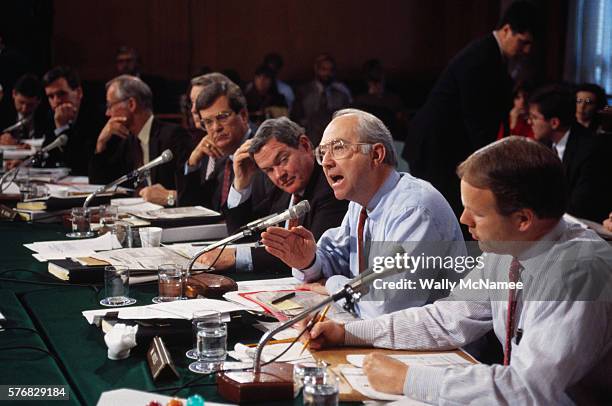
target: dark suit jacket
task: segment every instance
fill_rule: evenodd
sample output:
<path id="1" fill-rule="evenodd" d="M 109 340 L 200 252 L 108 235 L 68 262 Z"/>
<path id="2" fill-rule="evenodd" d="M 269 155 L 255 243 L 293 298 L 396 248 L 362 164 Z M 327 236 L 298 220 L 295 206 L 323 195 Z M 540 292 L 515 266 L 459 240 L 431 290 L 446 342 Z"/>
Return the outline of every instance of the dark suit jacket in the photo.
<path id="1" fill-rule="evenodd" d="M 43 145 L 47 145 L 56 139 L 59 135 L 64 134 L 68 135 L 68 142 L 66 146 L 54 150 L 50 152 L 48 158 L 43 161 L 41 167 L 52 167 L 65 166 L 71 168 L 71 175 L 82 176 L 87 176 L 89 164 L 94 154 L 96 141 L 99 134 L 104 125 L 104 115 L 92 105 L 83 101 L 80 108 L 76 121 L 60 134 L 54 134 L 55 126 L 52 112 L 50 113 L 49 122 L 46 132 L 45 140 Z"/>
<path id="2" fill-rule="evenodd" d="M 580 125 L 576 124 L 570 130 L 563 158 L 563 163 L 569 186 L 569 198 L 568 213 L 578 217 L 584 218 L 601 223 L 612 210 L 612 164 L 609 155 L 612 150 L 612 138 L 604 135 L 596 136 L 589 130 Z"/>
<path id="3" fill-rule="evenodd" d="M 205 177 L 209 157 L 207 155 L 201 162 L 199 169 L 181 178 L 177 186 L 178 205 L 183 206 L 188 206 L 201 205 L 216 211 L 221 211 L 220 200 L 225 171 L 225 167 L 230 157 L 219 158 L 215 160 L 214 170 L 207 180 Z M 233 167 L 230 160 L 230 186 L 234 179 Z"/>
<path id="4" fill-rule="evenodd" d="M 459 181 L 455 173 L 456 166 L 477 149 L 495 140 L 501 122 L 506 120 L 512 101 L 512 82 L 494 36 L 490 34 L 471 43 L 452 59 L 432 90 L 426 102 L 410 122 L 403 156 L 409 161 L 411 174 L 431 182 L 442 193 L 457 213 L 462 210 L 460 198 Z"/>
<path id="5" fill-rule="evenodd" d="M 323 173 L 321 167 L 315 164 L 314 170 L 304 192 L 303 199 L 308 200 L 310 205 L 310 210 L 303 218 L 300 224 L 312 232 L 317 241 L 326 230 L 340 225 L 348 207 L 348 201 L 341 201 L 337 200 Z M 249 222 L 288 209 L 291 195 L 274 186 L 267 176 L 260 171 L 254 180 L 251 197 L 242 204 L 232 210 L 225 207 L 227 228 L 230 234 L 236 232 L 240 227 Z M 254 270 L 259 272 L 280 271 L 285 271 L 289 269 L 282 261 L 267 252 L 263 247 L 251 249 Z"/>
<path id="6" fill-rule="evenodd" d="M 177 188 L 178 205 L 185 206 L 201 205 L 216 211 L 223 211 L 220 204 L 221 196 L 221 191 L 223 183 L 225 167 L 229 157 L 225 157 L 216 159 L 213 173 L 206 179 L 206 173 L 209 157 L 205 156 L 201 161 L 199 169 L 192 172 L 180 179 Z M 256 133 L 254 128 L 250 128 L 245 137 L 250 138 Z M 233 171 L 233 167 L 230 163 L 230 182 L 233 182 L 234 175 Z"/>
<path id="7" fill-rule="evenodd" d="M 149 144 L 149 154 L 150 160 L 156 159 L 165 149 L 170 149 L 174 156 L 172 161 L 158 166 L 151 170 L 151 179 L 153 184 L 159 183 L 168 189 L 176 189 L 177 178 L 183 176 L 184 164 L 193 147 L 191 138 L 183 128 L 175 124 L 163 122 L 154 118 L 152 123 Z M 94 154 L 91 162 L 89 175 L 91 183 L 106 184 L 137 168 L 131 150 L 131 143 L 136 142 L 135 136 L 131 135 L 126 140 L 114 135 L 108 142 L 106 150 L 99 154 Z"/>

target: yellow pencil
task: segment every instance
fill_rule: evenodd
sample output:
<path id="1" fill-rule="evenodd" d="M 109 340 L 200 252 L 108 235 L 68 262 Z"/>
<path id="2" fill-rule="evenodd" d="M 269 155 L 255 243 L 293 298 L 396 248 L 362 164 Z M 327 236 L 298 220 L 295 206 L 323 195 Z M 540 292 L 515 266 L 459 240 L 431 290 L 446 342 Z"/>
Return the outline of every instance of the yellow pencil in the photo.
<path id="1" fill-rule="evenodd" d="M 330 310 L 331 304 L 328 304 L 324 309 L 317 321 L 316 320 L 309 331 L 309 333 L 312 328 L 318 322 L 320 322 L 324 320 L 328 311 Z M 310 336 L 304 345 L 299 355 L 303 355 L 302 354 L 310 344 Z"/>

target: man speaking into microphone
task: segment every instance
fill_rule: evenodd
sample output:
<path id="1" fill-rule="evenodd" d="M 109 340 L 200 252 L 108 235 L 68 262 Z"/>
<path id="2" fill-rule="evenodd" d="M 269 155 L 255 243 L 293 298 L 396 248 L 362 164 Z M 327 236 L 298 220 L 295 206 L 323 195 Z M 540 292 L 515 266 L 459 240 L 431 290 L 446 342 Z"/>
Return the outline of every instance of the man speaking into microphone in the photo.
<path id="1" fill-rule="evenodd" d="M 337 199 L 350 201 L 347 212 L 340 226 L 326 231 L 319 239 L 304 226 L 289 231 L 278 227 L 272 227 L 262 234 L 262 240 L 268 252 L 276 256 L 293 268 L 293 274 L 296 278 L 312 283 L 324 279 L 327 292 L 334 293 L 351 279 L 366 270 L 368 261 L 367 247 L 373 242 L 395 244 L 418 243 L 422 242 L 449 247 L 447 254 L 453 256 L 465 255 L 465 247 L 459 225 L 450 207 L 441 194 L 428 183 L 396 170 L 397 158 L 390 132 L 380 120 L 371 114 L 355 109 L 344 109 L 336 112 L 333 119 L 325 130 L 321 143 L 315 150 L 316 159 Z M 401 292 L 383 300 L 362 301 L 356 311 L 364 318 L 370 318 L 392 311 L 414 306 L 420 306 L 432 300 L 428 291 L 417 297 Z M 313 290 L 322 288 L 312 285 Z"/>
<path id="2" fill-rule="evenodd" d="M 312 145 L 303 128 L 285 117 L 264 121 L 253 138 L 244 142 L 234 153 L 233 168 L 235 176 L 228 195 L 226 217 L 227 226 L 230 233 L 253 220 L 284 211 L 305 201 L 309 201 L 310 209 L 302 218 L 290 219 L 278 226 L 291 228 L 301 225 L 311 230 L 318 239 L 328 228 L 338 226 L 347 210 L 347 203 L 336 199 L 321 169 L 315 162 Z M 240 247 L 236 249 L 226 248 L 213 267 L 217 269 L 235 268 L 240 271 L 288 271 L 288 266 L 261 247 L 257 248 Z M 200 262 L 210 263 L 217 257 L 218 249 L 200 256 Z"/>
<path id="3" fill-rule="evenodd" d="M 99 135 L 96 143 L 95 154 L 91 162 L 89 175 L 91 183 L 106 184 L 150 162 L 167 149 L 171 150 L 174 157 L 172 161 L 163 164 L 151 169 L 150 176 L 151 187 L 145 188 L 144 193 L 145 199 L 154 203 L 171 206 L 176 202 L 176 177 L 182 176 L 182 168 L 192 148 L 192 141 L 187 132 L 178 125 L 162 122 L 154 118 L 152 107 L 153 97 L 149 86 L 140 79 L 129 75 L 121 75 L 109 81 L 106 85 L 106 115 L 110 118 Z M 166 191 L 161 195 L 154 192 L 162 189 Z"/>

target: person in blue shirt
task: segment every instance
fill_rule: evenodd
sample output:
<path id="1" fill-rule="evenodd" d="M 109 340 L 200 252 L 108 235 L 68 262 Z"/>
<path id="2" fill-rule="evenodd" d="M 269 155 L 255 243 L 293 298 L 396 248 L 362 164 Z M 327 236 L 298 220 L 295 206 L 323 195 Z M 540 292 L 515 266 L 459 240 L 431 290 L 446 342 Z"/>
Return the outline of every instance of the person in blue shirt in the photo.
<path id="1" fill-rule="evenodd" d="M 293 268 L 293 276 L 308 283 L 325 284 L 326 291 L 331 293 L 343 286 L 347 281 L 365 271 L 379 253 L 396 251 L 399 246 L 405 254 L 418 256 L 424 253 L 450 257 L 464 256 L 466 251 L 459 225 L 449 205 L 441 194 L 427 182 L 396 170 L 397 159 L 391 134 L 382 121 L 370 114 L 356 109 L 338 110 L 325 130 L 321 143 L 315 150 L 315 156 L 338 200 L 350 200 L 348 210 L 340 227 L 330 229 L 322 235 L 317 244 L 310 230 L 300 227 L 289 230 L 271 226 L 262 236 L 262 242 L 268 251 Z M 402 289 L 394 290 L 388 289 L 375 295 L 375 289 L 358 304 L 357 312 L 361 317 L 369 318 L 397 310 L 426 304 L 449 292 L 420 289 L 408 294 Z M 416 279 L 429 271 L 431 277 L 439 279 L 456 278 L 454 270 L 440 268 L 395 274 L 394 279 Z M 322 289 L 309 285 L 314 291 Z"/>

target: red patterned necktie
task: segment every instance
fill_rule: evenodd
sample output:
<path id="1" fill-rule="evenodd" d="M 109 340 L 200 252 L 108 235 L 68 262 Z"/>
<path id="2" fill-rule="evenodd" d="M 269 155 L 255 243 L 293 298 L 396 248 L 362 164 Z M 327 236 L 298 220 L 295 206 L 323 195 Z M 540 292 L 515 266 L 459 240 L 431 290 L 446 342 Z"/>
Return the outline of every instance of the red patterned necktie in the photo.
<path id="1" fill-rule="evenodd" d="M 514 335 L 514 327 L 516 307 L 516 289 L 509 289 L 508 304 L 506 323 L 506 336 L 504 352 L 504 365 L 506 366 L 510 364 L 512 345 L 511 341 Z M 513 258 L 509 270 L 509 282 L 516 284 L 519 278 L 520 269 L 522 267 L 519 261 L 515 258 Z"/>
<path id="2" fill-rule="evenodd" d="M 220 200 L 220 207 L 224 206 L 227 200 L 229 194 L 229 190 L 231 185 L 230 183 L 230 179 L 232 167 L 232 161 L 228 157 L 225 164 L 224 172 L 223 181 Z"/>
<path id="3" fill-rule="evenodd" d="M 292 218 L 288 221 L 287 228 L 289 230 L 293 228 L 298 226 L 300 223 L 300 218 Z M 298 204 L 303 198 L 302 196 L 295 194 L 294 194 L 292 198 L 292 207 Z"/>
<path id="4" fill-rule="evenodd" d="M 365 222 L 368 216 L 365 207 L 362 207 L 359 218 L 357 231 L 358 235 L 358 247 L 359 270 L 359 274 L 366 270 L 366 260 L 364 254 L 363 255 L 364 249 L 364 243 L 363 239 L 364 229 Z"/>

